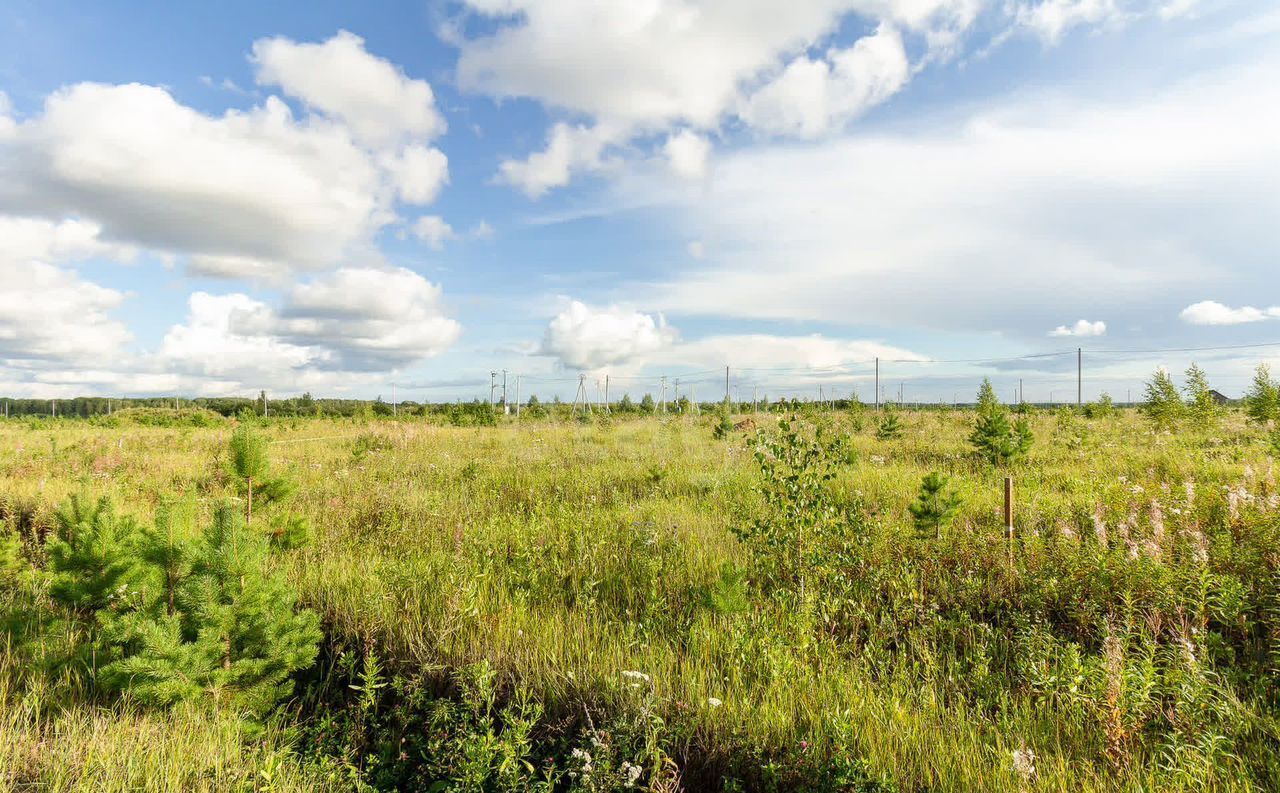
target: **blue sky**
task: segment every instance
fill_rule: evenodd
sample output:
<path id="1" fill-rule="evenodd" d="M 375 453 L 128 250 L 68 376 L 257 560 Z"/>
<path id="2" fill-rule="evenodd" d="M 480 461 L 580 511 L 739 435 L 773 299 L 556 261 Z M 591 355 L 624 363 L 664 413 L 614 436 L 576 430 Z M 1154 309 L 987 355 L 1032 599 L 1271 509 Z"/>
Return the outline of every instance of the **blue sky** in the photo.
<path id="1" fill-rule="evenodd" d="M 424 399 L 485 397 L 491 369 L 522 374 L 526 392 L 572 397 L 579 372 L 639 395 L 678 373 L 710 390 L 728 364 L 738 394 L 871 393 L 871 358 L 884 359 L 886 396 L 908 381 L 908 399 L 948 400 L 990 373 L 1004 394 L 1020 380 L 1032 400 L 1073 389 L 1074 356 L 978 363 L 1081 346 L 1090 351 L 1086 397 L 1135 389 L 1152 369 L 1200 360 L 1221 390 L 1238 393 L 1258 360 L 1277 361 L 1277 347 L 1158 353 L 1124 351 L 1280 342 L 1280 11 L 1262 0 L 895 0 L 711 1 L 470 0 L 457 3 L 225 3 L 206 8 L 170 3 L 13 2 L 0 11 L 0 390 L 12 395 L 318 393 Z"/>

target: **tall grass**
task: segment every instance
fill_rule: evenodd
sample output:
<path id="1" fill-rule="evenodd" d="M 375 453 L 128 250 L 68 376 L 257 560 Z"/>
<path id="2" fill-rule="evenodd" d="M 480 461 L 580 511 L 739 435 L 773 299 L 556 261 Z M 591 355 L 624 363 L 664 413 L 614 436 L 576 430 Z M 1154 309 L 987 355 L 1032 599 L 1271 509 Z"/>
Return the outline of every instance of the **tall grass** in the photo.
<path id="1" fill-rule="evenodd" d="M 1258 790 L 1278 787 L 1274 641 L 1280 636 L 1279 503 L 1268 449 L 1238 415 L 1214 429 L 1158 434 L 1132 413 L 1092 421 L 1067 412 L 1034 416 L 1035 443 L 1027 460 L 1003 471 L 976 460 L 966 442 L 973 416 L 964 412 L 902 412 L 903 436 L 885 441 L 840 414 L 812 418 L 847 439 L 852 451 L 831 484 L 837 503 L 865 510 L 863 530 L 813 609 L 797 609 L 763 585 L 755 562 L 730 531 L 762 514 L 750 439 L 741 432 L 716 440 L 713 417 L 462 428 L 403 422 L 317 421 L 267 424 L 273 461 L 298 479 L 299 505 L 315 524 L 315 542 L 288 558 L 289 574 L 338 645 L 374 649 L 395 674 L 421 679 L 446 697 L 462 671 L 485 661 L 505 698 L 523 692 L 539 701 L 558 740 L 618 714 L 658 713 L 663 751 L 680 769 L 685 786 L 804 787 L 836 765 L 905 790 Z M 246 735 L 234 722 L 96 707 L 75 696 L 57 710 L 20 708 L 32 688 L 15 672 L 2 675 L 0 758 L 16 768 L 34 744 L 49 761 L 29 773 L 58 790 L 147 777 L 218 788 L 279 766 L 305 780 L 282 735 Z M 129 509 L 144 513 L 175 491 L 203 511 L 233 491 L 218 462 L 231 428 L 92 427 L 68 424 L 0 427 L 0 490 L 11 513 L 23 504 L 50 505 L 82 487 L 113 494 Z M 907 508 L 929 471 L 949 473 L 965 499 L 960 513 L 940 539 L 917 537 Z M 1015 476 L 1017 513 L 1012 563 L 1000 515 L 1002 477 Z M 105 783 L 100 759 L 155 743 L 140 777 L 119 760 Z M 650 682 L 641 701 L 623 672 L 642 672 Z"/>

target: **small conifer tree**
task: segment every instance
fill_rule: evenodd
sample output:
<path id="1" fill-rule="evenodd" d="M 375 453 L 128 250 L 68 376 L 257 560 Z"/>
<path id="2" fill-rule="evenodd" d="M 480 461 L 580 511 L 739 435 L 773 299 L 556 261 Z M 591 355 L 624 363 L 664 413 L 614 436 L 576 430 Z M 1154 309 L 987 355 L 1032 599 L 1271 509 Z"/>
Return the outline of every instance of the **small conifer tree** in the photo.
<path id="1" fill-rule="evenodd" d="M 252 523 L 254 502 L 256 498 L 260 506 L 285 499 L 292 493 L 293 485 L 286 477 L 272 477 L 266 440 L 248 424 L 241 424 L 233 433 L 229 446 L 228 472 L 245 496 L 245 523 Z"/>
<path id="2" fill-rule="evenodd" d="M 247 528 L 237 511 L 226 505 L 219 509 L 200 537 L 193 541 L 174 536 L 171 524 L 164 522 L 141 540 L 142 558 L 152 560 L 150 581 L 135 609 L 107 620 L 106 639 L 119 649 L 120 657 L 103 668 L 103 681 L 110 687 L 127 691 L 144 704 L 163 706 L 199 696 L 211 696 L 215 701 L 256 714 L 263 714 L 291 690 L 290 674 L 313 663 L 320 635 L 315 613 L 296 610 L 296 595 L 280 573 L 268 569 L 268 538 Z"/>
<path id="3" fill-rule="evenodd" d="M 993 465 L 1007 464 L 1021 458 L 1029 451 L 1033 438 L 1029 422 L 1025 417 L 1011 423 L 1008 410 L 998 401 L 993 387 L 988 378 L 984 378 L 977 395 L 977 418 L 969 440 L 978 454 Z"/>
<path id="4" fill-rule="evenodd" d="M 1244 397 L 1245 412 L 1252 421 L 1264 426 L 1280 418 L 1280 385 L 1271 378 L 1269 367 L 1265 364 L 1259 364 L 1255 371 L 1253 380 Z"/>
<path id="5" fill-rule="evenodd" d="M 962 500 L 958 493 L 953 490 L 947 491 L 950 478 L 935 471 L 923 477 L 916 501 L 907 506 L 918 534 L 923 537 L 932 534 L 935 538 L 940 538 L 943 529 L 952 522 L 959 511 Z"/>
<path id="6" fill-rule="evenodd" d="M 876 436 L 878 440 L 889 440 L 899 438 L 902 434 L 903 428 L 895 410 L 893 410 L 891 405 L 886 405 L 883 415 L 877 425 Z"/>
<path id="7" fill-rule="evenodd" d="M 138 572 L 132 548 L 139 530 L 137 523 L 130 517 L 116 515 L 109 499 L 105 497 L 94 501 L 85 496 L 73 495 L 55 514 L 55 532 L 47 547 L 51 576 L 49 594 L 54 600 L 86 619 L 124 595 L 137 581 Z"/>
<path id="8" fill-rule="evenodd" d="M 1159 429 L 1173 429 L 1186 412 L 1186 407 L 1167 370 L 1161 368 L 1156 370 L 1151 379 L 1145 386 L 1145 399 L 1142 410 Z"/>
<path id="9" fill-rule="evenodd" d="M 647 393 L 642 397 L 640 404 L 641 413 L 652 414 L 655 409 L 655 401 L 651 394 Z"/>
<path id="10" fill-rule="evenodd" d="M 730 401 L 727 397 L 723 400 L 719 413 L 719 417 L 713 433 L 716 439 L 723 439 L 728 437 L 732 432 L 734 428 L 731 413 L 731 405 Z"/>

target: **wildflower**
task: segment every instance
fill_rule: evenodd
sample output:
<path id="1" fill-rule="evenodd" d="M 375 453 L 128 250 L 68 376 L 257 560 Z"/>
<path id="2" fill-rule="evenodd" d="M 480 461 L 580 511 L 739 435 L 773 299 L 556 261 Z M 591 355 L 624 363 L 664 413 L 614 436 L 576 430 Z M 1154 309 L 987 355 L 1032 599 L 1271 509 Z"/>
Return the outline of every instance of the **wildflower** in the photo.
<path id="1" fill-rule="evenodd" d="M 709 706 L 713 708 L 717 708 L 722 706 L 723 704 L 722 700 L 714 697 L 708 697 L 706 701 Z"/>
<path id="2" fill-rule="evenodd" d="M 620 769 L 624 779 L 624 784 L 628 787 L 634 787 L 642 772 L 641 766 L 633 764 L 628 761 L 624 761 Z"/>
<path id="3" fill-rule="evenodd" d="M 622 676 L 638 683 L 642 682 L 647 684 L 651 680 L 650 676 L 642 672 L 631 670 L 625 670 L 621 672 Z"/>
<path id="4" fill-rule="evenodd" d="M 1021 748 L 1013 751 L 1012 758 L 1012 763 L 1013 771 L 1025 782 L 1029 782 L 1035 779 L 1036 775 L 1035 761 L 1036 757 L 1034 751 L 1025 748 Z"/>

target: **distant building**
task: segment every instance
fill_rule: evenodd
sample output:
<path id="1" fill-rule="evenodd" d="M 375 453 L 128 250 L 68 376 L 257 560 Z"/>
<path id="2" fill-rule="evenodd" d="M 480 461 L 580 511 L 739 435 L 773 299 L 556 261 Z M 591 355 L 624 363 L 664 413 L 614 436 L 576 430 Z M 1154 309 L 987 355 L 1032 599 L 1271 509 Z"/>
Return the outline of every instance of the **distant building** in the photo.
<path id="1" fill-rule="evenodd" d="M 1220 405 L 1225 405 L 1234 401 L 1219 392 L 1218 390 L 1211 389 L 1209 393 L 1213 400 Z"/>

